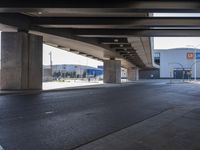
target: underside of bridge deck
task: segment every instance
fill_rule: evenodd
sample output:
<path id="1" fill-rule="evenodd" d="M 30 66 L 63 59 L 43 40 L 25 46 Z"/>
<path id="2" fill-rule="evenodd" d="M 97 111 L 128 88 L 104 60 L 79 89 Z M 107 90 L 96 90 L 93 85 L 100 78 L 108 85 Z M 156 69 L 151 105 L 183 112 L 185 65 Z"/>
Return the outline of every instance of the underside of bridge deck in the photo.
<path id="1" fill-rule="evenodd" d="M 0 29 L 3 31 L 14 31 L 35 34 L 43 37 L 43 42 L 58 48 L 103 61 L 112 59 L 121 61 L 121 66 L 127 68 L 150 68 L 154 66 L 152 59 L 153 40 L 152 37 L 157 36 L 200 36 L 200 21 L 199 17 L 155 17 L 152 13 L 196 13 L 200 12 L 200 5 L 198 1 L 176 1 L 166 0 L 162 1 L 154 0 L 145 0 L 141 1 L 137 0 L 133 1 L 127 0 L 121 0 L 117 1 L 111 0 L 108 1 L 104 0 L 99 1 L 97 0 L 84 0 L 70 0 L 66 1 L 60 0 L 45 0 L 47 1 L 32 0 L 28 1 L 24 0 L 20 1 L 20 3 L 16 0 L 2 0 L 0 3 Z"/>

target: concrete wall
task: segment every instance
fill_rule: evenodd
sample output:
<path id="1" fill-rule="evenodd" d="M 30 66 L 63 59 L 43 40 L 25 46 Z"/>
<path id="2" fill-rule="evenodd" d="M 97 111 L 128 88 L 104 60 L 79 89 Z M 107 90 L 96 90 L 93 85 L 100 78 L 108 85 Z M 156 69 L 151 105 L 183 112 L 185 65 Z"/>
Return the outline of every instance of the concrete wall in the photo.
<path id="1" fill-rule="evenodd" d="M 29 56 L 28 54 L 29 60 L 28 72 L 29 70 L 28 78 L 29 76 L 28 83 L 28 88 L 33 89 L 42 89 L 42 80 L 43 60 L 42 62 L 43 54 L 43 38 L 40 36 L 33 35 L 29 35 Z M 34 82 L 32 81 L 34 78 Z"/>
<path id="2" fill-rule="evenodd" d="M 43 42 L 42 37 L 21 32 L 2 32 L 1 43 L 1 89 L 6 90 L 11 90 L 32 89 L 41 89 L 42 87 L 42 44 Z"/>
<path id="3" fill-rule="evenodd" d="M 139 71 L 139 78 L 142 79 L 159 79 L 160 77 L 160 70 L 158 69 L 143 69 Z"/>
<path id="4" fill-rule="evenodd" d="M 127 74 L 128 80 L 133 81 L 139 80 L 139 69 L 137 68 L 130 68 L 127 70 Z"/>
<path id="5" fill-rule="evenodd" d="M 121 83 L 121 61 L 119 60 L 105 60 L 104 63 L 104 83 Z"/>

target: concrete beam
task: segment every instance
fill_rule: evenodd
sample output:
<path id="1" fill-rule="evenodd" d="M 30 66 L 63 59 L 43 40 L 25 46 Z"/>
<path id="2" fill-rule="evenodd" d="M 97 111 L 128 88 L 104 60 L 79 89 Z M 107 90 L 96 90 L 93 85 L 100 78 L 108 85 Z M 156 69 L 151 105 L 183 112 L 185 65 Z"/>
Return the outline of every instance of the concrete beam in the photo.
<path id="1" fill-rule="evenodd" d="M 141 29 L 78 29 L 74 30 L 71 30 L 75 36 L 76 35 L 82 37 L 104 37 L 118 38 L 127 37 L 199 37 L 200 35 L 200 29 L 149 29 L 145 30 Z M 65 31 L 65 29 L 62 30 Z"/>
<path id="2" fill-rule="evenodd" d="M 175 1 L 167 0 L 162 1 L 154 0 L 148 1 L 146 0 L 138 1 L 122 0 L 124 1 L 108 0 L 110 1 L 104 0 L 99 1 L 83 0 L 85 1 L 79 0 L 70 0 L 66 1 L 62 0 L 51 0 L 47 1 L 29 0 L 31 1 L 23 0 L 20 4 L 18 0 L 1 0 L 0 3 L 0 12 L 6 12 L 4 11 L 11 12 L 20 11 L 20 10 L 24 12 L 29 11 L 43 11 L 43 8 L 48 8 L 48 12 L 51 10 L 56 8 L 57 10 L 62 9 L 70 8 L 69 11 L 77 10 L 78 11 L 83 12 L 83 9 L 84 10 L 91 13 L 96 11 L 100 11 L 102 12 L 106 11 L 107 13 L 112 12 L 116 12 L 116 11 L 129 13 L 138 12 L 146 13 L 151 12 L 177 12 L 175 13 L 182 12 L 200 12 L 200 8 L 199 3 L 197 0 L 183 1 L 173 0 Z"/>
<path id="3" fill-rule="evenodd" d="M 129 67 L 135 67 L 135 64 L 129 61 L 122 56 L 118 53 L 114 51 L 111 51 L 110 48 L 106 48 L 107 46 L 100 44 L 95 43 L 95 40 L 94 42 L 87 38 L 82 38 L 71 35 L 73 34 L 68 34 L 64 31 L 59 29 L 43 29 L 34 28 L 34 30 L 31 30 L 31 33 L 43 36 L 45 42 L 48 43 L 54 43 L 57 45 L 75 50 L 77 50 L 80 52 L 87 53 L 85 54 L 90 55 L 98 58 L 102 60 L 108 59 L 109 58 L 114 57 L 121 60 L 121 62 L 122 66 L 126 68 Z"/>
<path id="4" fill-rule="evenodd" d="M 134 81 L 139 80 L 139 69 L 137 68 L 128 68 L 127 70 L 128 80 L 130 81 Z"/>
<path id="5" fill-rule="evenodd" d="M 80 28 L 93 29 L 104 29 L 108 28 L 115 29 L 113 28 L 120 29 L 134 29 L 132 28 L 139 29 L 147 29 L 150 27 L 200 27 L 200 18 L 198 17 L 97 17 L 46 17 L 31 17 L 31 21 L 32 25 L 37 26 L 39 26 L 51 28 L 74 28 L 76 27 L 80 29 Z"/>
<path id="6" fill-rule="evenodd" d="M 0 13 L 0 23 L 6 25 L 14 27 L 21 31 L 28 31 L 30 26 L 30 17 L 28 16 L 17 13 L 16 14 L 14 13 Z M 2 32 L 2 27 L 1 30 Z"/>

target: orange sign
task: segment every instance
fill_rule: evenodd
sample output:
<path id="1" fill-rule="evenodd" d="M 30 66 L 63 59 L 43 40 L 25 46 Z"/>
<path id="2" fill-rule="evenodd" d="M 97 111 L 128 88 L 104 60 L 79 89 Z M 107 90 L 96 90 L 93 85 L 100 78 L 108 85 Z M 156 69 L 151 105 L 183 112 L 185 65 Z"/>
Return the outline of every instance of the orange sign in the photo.
<path id="1" fill-rule="evenodd" d="M 194 53 L 192 52 L 188 52 L 187 55 L 187 59 L 194 59 Z"/>

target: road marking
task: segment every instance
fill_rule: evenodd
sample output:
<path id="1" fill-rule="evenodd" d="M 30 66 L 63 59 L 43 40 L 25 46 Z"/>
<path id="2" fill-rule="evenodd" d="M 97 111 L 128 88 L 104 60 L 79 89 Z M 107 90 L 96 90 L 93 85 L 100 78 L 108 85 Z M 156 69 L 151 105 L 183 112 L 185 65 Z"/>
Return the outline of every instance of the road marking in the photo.
<path id="1" fill-rule="evenodd" d="M 55 112 L 52 111 L 47 111 L 49 112 L 45 112 L 45 114 L 51 114 Z"/>

